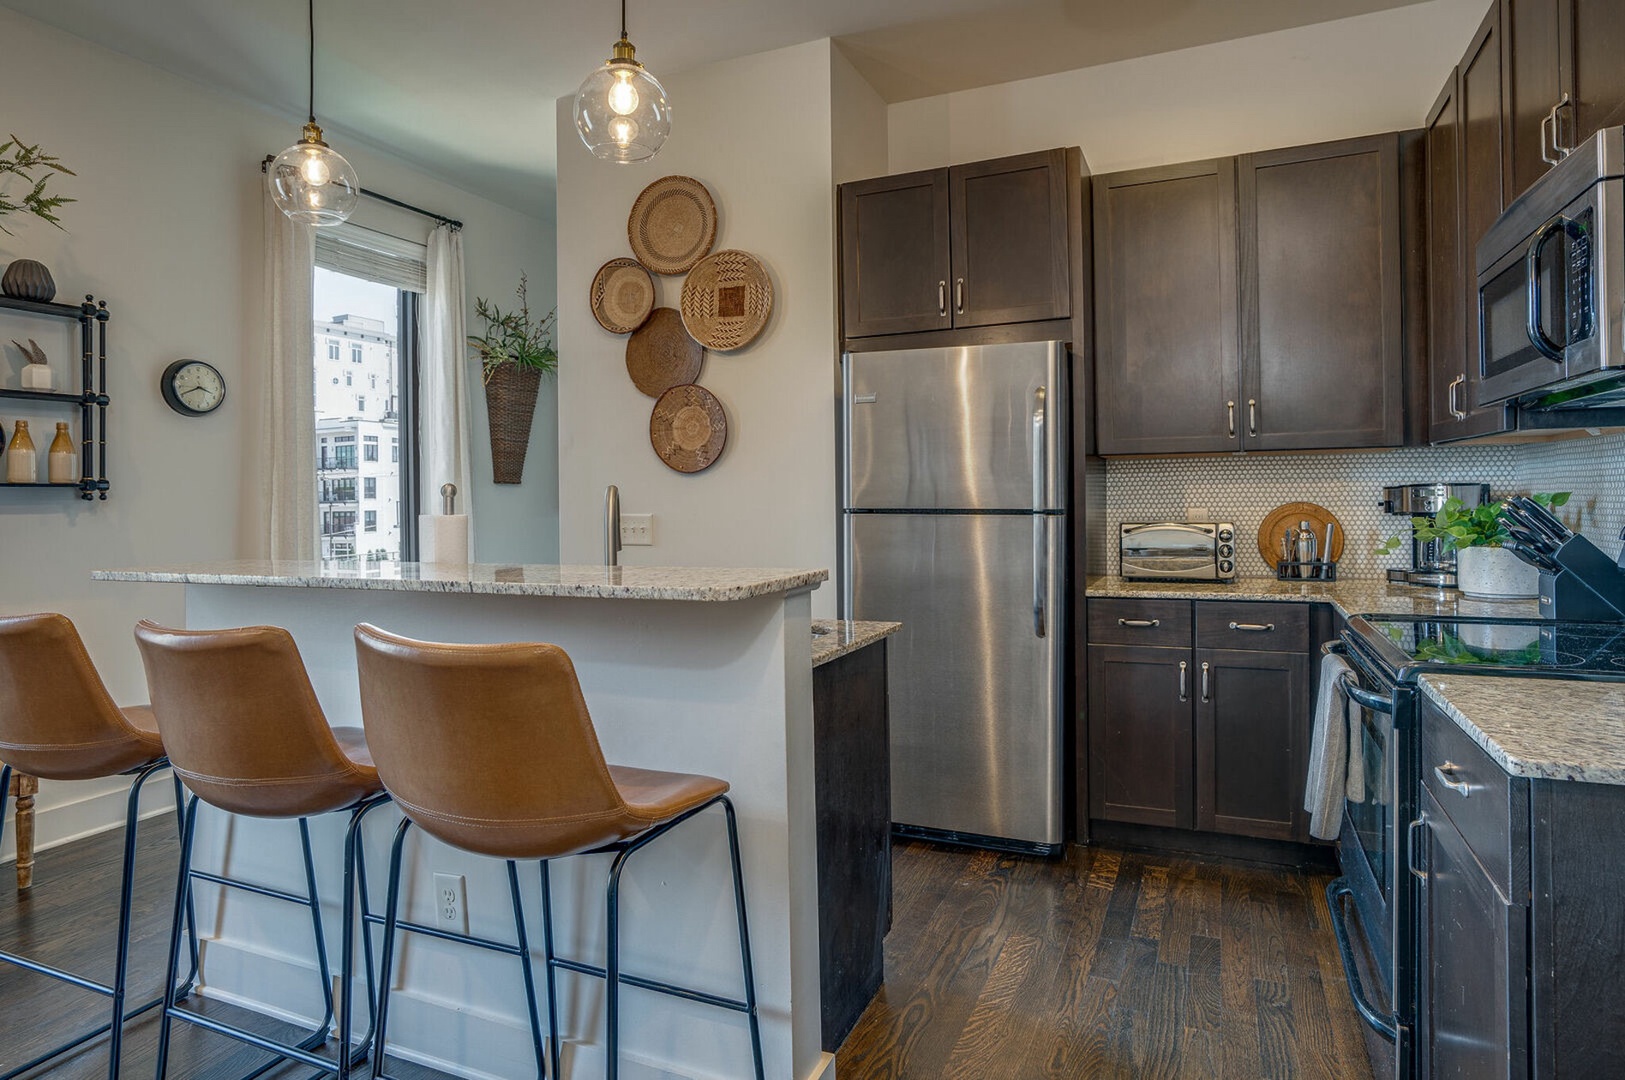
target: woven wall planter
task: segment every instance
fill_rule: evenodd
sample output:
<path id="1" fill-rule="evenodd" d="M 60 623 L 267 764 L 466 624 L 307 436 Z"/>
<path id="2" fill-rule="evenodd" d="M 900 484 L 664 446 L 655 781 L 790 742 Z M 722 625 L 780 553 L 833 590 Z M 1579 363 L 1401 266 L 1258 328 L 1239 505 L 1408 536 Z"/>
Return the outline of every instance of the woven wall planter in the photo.
<path id="1" fill-rule="evenodd" d="M 510 362 L 497 367 L 485 383 L 494 482 L 498 484 L 519 484 L 521 480 L 542 373 L 538 370 L 520 368 Z"/>

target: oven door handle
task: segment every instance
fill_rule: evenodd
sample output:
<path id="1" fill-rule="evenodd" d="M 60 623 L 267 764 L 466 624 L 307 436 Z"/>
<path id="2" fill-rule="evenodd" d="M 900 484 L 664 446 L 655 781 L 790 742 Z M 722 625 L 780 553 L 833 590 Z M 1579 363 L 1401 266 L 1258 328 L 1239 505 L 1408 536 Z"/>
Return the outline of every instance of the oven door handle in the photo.
<path id="1" fill-rule="evenodd" d="M 1338 678 L 1338 688 L 1352 700 L 1363 707 L 1377 713 L 1393 715 L 1395 711 L 1393 700 L 1361 688 L 1354 683 L 1352 675 L 1345 673 Z"/>
<path id="2" fill-rule="evenodd" d="M 1568 219 L 1559 214 L 1541 226 L 1529 244 L 1526 256 L 1527 301 L 1526 322 L 1527 335 L 1534 348 L 1547 359 L 1560 363 L 1565 359 L 1563 347 L 1548 336 L 1542 322 L 1542 288 L 1539 271 L 1541 257 L 1547 244 L 1558 235 L 1567 233 Z"/>
<path id="3" fill-rule="evenodd" d="M 1356 1009 L 1364 1022 L 1390 1043 L 1398 1040 L 1398 1027 L 1395 1017 L 1379 1012 L 1371 1003 L 1365 992 L 1356 964 L 1346 922 L 1346 907 L 1341 901 L 1345 898 L 1353 899 L 1353 892 L 1346 878 L 1339 878 L 1327 884 L 1326 895 L 1331 921 L 1347 983 Z"/>

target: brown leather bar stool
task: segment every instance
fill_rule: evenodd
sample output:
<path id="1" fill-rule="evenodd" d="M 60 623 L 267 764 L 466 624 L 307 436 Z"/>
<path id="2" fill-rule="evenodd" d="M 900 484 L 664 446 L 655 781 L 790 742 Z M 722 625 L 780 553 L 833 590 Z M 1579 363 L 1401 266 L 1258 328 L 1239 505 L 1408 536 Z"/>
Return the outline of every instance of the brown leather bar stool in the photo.
<path id="1" fill-rule="evenodd" d="M 560 1057 L 555 971 L 560 968 L 606 979 L 607 1076 L 618 1076 L 619 988 L 622 983 L 744 1013 L 748 1020 L 757 1080 L 764 1075 L 735 812 L 724 779 L 606 765 L 571 659 L 551 644 L 450 645 L 413 641 L 362 623 L 355 629 L 364 725 L 386 788 L 404 813 L 392 854 L 373 1078 L 382 1076 L 394 940 L 397 923 L 402 843 L 411 824 L 455 848 L 508 861 L 510 881 L 517 882 L 515 859 L 541 862 L 552 1076 L 558 1080 Z M 726 814 L 744 981 L 743 1001 L 622 973 L 619 964 L 618 883 L 629 856 L 706 809 L 720 803 Z M 614 853 L 606 889 L 608 947 L 603 969 L 554 955 L 547 860 L 585 853 Z M 528 990 L 531 978 L 517 890 L 513 903 Z M 538 1073 L 542 1073 L 541 1044 L 537 1036 Z M 531 991 L 532 1029 L 537 1013 Z"/>
<path id="2" fill-rule="evenodd" d="M 107 1032 L 110 1079 L 117 1080 L 121 1061 L 123 1022 L 162 1004 L 161 997 L 125 1012 L 133 883 L 140 796 L 145 781 L 168 764 L 151 710 L 145 706 L 121 708 L 115 704 L 94 667 L 72 622 L 58 613 L 0 617 L 0 789 L 0 829 L 14 770 L 53 781 L 91 780 L 121 775 L 134 777 L 128 794 L 113 981 L 109 986 L 11 953 L 0 952 L 0 960 L 112 998 L 110 1021 L 0 1075 L 0 1080 L 10 1080 Z"/>
<path id="3" fill-rule="evenodd" d="M 267 627 L 198 631 L 168 629 L 144 620 L 135 627 L 157 721 L 176 773 L 192 793 L 186 807 L 180 869 L 166 980 L 171 989 L 180 946 L 181 911 L 190 901 L 192 882 L 200 880 L 306 906 L 311 912 L 325 1014 L 314 1033 L 296 1044 L 282 1043 L 179 1007 L 172 992 L 166 998 L 161 1021 L 156 1076 L 166 1077 L 171 1023 L 176 1018 L 344 1078 L 371 1046 L 371 1026 L 358 1049 L 351 1049 L 355 893 L 359 877 L 363 912 L 367 904 L 359 831 L 366 812 L 387 800 L 360 728 L 331 728 L 319 704 L 294 641 L 285 629 Z M 298 819 L 307 889 L 303 896 L 198 870 L 191 865 L 199 799 L 221 810 L 253 818 Z M 334 1025 L 334 1005 L 309 834 L 308 817 L 342 811 L 350 813 L 345 849 L 338 1059 L 316 1054 Z M 364 935 L 369 1002 L 375 995 L 369 938 Z"/>

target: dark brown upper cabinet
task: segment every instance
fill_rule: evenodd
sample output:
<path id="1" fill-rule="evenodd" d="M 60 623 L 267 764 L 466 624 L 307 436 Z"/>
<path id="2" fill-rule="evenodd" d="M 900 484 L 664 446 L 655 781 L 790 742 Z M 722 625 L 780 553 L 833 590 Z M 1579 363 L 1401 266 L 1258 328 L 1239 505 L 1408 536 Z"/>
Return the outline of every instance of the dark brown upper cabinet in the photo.
<path id="1" fill-rule="evenodd" d="M 1095 178 L 1093 183 L 1095 240 L 1097 445 L 1100 454 L 1207 452 L 1238 449 L 1237 287 L 1235 161 L 1228 159 L 1119 173 Z"/>
<path id="2" fill-rule="evenodd" d="M 1245 399 L 1245 448 L 1264 450 L 1396 446 L 1404 442 L 1404 374 L 1398 136 L 1390 134 L 1242 156 L 1238 167 L 1242 295 L 1241 318 L 1242 390 Z"/>
<path id="3" fill-rule="evenodd" d="M 1509 204 L 1566 152 L 1578 146 L 1604 126 L 1625 123 L 1625 67 L 1619 60 L 1625 53 L 1625 6 L 1617 0 L 1498 0 L 1489 17 L 1498 19 L 1504 84 L 1502 108 L 1505 133 L 1503 172 Z"/>
<path id="4" fill-rule="evenodd" d="M 842 184 L 839 189 L 844 336 L 851 338 L 1061 319 L 1071 316 L 1071 227 L 1078 181 L 1071 174 L 1081 175 L 1081 154 L 1076 150 L 1057 149 L 995 160 Z"/>
<path id="5" fill-rule="evenodd" d="M 1404 443 L 1404 357 L 1398 136 L 1387 135 L 1095 178 L 1097 442 L 1102 455 L 1395 446 Z"/>

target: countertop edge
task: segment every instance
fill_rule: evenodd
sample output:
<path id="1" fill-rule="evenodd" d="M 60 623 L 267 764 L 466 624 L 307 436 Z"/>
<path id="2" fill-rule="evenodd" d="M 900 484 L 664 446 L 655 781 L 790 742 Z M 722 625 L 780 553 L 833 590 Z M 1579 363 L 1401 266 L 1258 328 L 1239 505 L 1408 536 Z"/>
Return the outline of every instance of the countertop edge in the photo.
<path id="1" fill-rule="evenodd" d="M 1625 785 L 1625 748 L 1615 753 L 1621 764 L 1586 764 L 1537 759 L 1511 752 L 1451 697 L 1450 682 L 1474 676 L 1445 673 L 1424 674 L 1419 681 L 1423 694 L 1436 705 L 1477 745 L 1509 775 L 1524 778 L 1593 783 L 1618 786 Z M 1560 679 L 1518 680 L 1497 679 L 1493 676 L 1477 676 L 1509 684 L 1514 691 L 1535 682 L 1543 685 L 1548 696 L 1556 688 L 1593 688 L 1588 692 L 1598 692 L 1596 688 L 1621 685 Z M 1570 719 L 1580 719 L 1577 715 L 1557 710 Z"/>
<path id="2" fill-rule="evenodd" d="M 813 619 L 813 627 L 829 627 L 831 632 L 827 634 L 814 634 L 812 640 L 812 666 L 816 668 L 874 644 L 898 632 L 902 626 L 901 622 Z"/>

